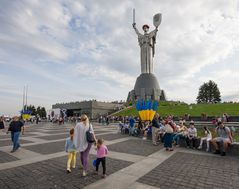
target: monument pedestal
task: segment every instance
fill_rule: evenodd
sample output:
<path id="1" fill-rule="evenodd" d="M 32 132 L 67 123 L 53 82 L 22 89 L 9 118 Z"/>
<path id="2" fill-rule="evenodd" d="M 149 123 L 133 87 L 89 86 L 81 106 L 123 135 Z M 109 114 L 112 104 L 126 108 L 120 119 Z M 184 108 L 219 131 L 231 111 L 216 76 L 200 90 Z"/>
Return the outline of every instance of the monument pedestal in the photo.
<path id="1" fill-rule="evenodd" d="M 127 101 L 134 101 L 138 99 L 148 99 L 165 101 L 166 99 L 165 95 L 163 90 L 160 89 L 157 79 L 155 75 L 151 73 L 142 73 L 137 79 L 133 90 L 129 92 L 128 96 Z"/>

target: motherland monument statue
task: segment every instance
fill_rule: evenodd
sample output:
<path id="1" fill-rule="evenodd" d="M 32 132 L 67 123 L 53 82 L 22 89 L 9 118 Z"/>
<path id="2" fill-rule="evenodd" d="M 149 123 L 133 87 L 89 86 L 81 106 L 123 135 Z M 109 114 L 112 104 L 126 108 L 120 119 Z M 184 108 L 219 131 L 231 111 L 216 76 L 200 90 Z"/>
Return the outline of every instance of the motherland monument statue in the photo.
<path id="1" fill-rule="evenodd" d="M 150 27 L 146 24 L 142 26 L 142 27 L 144 34 L 140 33 L 136 26 L 135 17 L 135 9 L 133 9 L 133 23 L 132 25 L 138 37 L 138 40 L 140 48 L 141 73 L 141 75 L 137 78 L 134 89 L 133 90 L 129 92 L 128 96 L 127 101 L 133 101 L 139 99 L 165 100 L 166 100 L 165 95 L 163 90 L 160 90 L 160 88 L 156 77 L 153 73 L 153 58 L 155 54 L 155 50 L 156 38 L 158 30 L 159 25 L 161 24 L 162 16 L 160 13 L 154 15 L 153 19 L 153 23 L 155 27 L 156 28 L 152 31 L 148 33 Z"/>

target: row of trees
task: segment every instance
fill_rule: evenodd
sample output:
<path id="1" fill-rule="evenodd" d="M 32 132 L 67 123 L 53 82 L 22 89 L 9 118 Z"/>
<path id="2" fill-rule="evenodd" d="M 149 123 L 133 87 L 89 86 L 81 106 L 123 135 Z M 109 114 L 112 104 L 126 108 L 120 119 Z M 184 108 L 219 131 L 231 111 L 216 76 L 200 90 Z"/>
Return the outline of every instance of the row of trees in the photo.
<path id="1" fill-rule="evenodd" d="M 207 81 L 209 82 L 203 84 L 203 85 L 200 86 L 199 91 L 197 98 L 197 103 L 217 103 L 221 102 L 221 97 L 220 92 L 216 83 L 211 80 Z"/>
<path id="2" fill-rule="evenodd" d="M 34 105 L 28 105 L 30 106 L 25 106 L 25 110 L 29 110 L 33 112 L 32 113 L 31 115 L 36 115 L 34 116 L 39 115 L 41 118 L 46 117 L 47 113 L 46 112 L 45 107 L 38 106 L 36 109 Z"/>

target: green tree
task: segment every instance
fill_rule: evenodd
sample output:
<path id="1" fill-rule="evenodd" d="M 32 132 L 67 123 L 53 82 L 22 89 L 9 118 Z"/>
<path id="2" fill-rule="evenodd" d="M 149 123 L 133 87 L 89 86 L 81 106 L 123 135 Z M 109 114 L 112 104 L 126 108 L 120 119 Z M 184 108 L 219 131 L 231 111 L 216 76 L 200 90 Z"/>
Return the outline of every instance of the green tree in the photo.
<path id="1" fill-rule="evenodd" d="M 24 108 L 25 110 L 29 110 L 32 111 L 31 115 L 36 115 L 36 110 L 34 105 L 32 105 L 26 106 L 25 104 Z"/>
<path id="2" fill-rule="evenodd" d="M 41 107 L 39 105 L 36 110 L 36 113 L 40 115 L 41 111 Z"/>
<path id="3" fill-rule="evenodd" d="M 36 110 L 36 114 L 38 114 L 41 118 L 46 117 L 46 112 L 45 107 L 38 106 Z"/>
<path id="4" fill-rule="evenodd" d="M 204 84 L 200 86 L 199 91 L 197 98 L 197 103 L 216 103 L 221 102 L 221 97 L 220 92 L 216 83 L 211 80 L 208 81 L 210 82 L 204 83 Z"/>
<path id="5" fill-rule="evenodd" d="M 46 117 L 47 113 L 46 112 L 45 107 L 41 107 L 41 115 L 39 116 L 43 117 L 41 118 Z"/>

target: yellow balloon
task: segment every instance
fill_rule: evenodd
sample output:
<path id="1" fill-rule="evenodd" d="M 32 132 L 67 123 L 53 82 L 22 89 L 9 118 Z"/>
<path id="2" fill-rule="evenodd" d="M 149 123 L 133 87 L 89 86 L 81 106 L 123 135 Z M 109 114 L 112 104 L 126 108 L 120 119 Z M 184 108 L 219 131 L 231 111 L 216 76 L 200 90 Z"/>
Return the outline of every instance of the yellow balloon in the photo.
<path id="1" fill-rule="evenodd" d="M 152 110 L 147 110 L 147 120 L 150 120 L 150 111 Z"/>
<path id="2" fill-rule="evenodd" d="M 139 111 L 139 114 L 142 121 L 143 119 L 143 111 Z"/>
<path id="3" fill-rule="evenodd" d="M 29 119 L 30 118 L 30 114 L 24 114 L 22 115 L 23 119 Z"/>
<path id="4" fill-rule="evenodd" d="M 157 111 L 151 110 L 150 111 L 150 116 L 149 120 L 152 121 L 156 112 Z"/>

